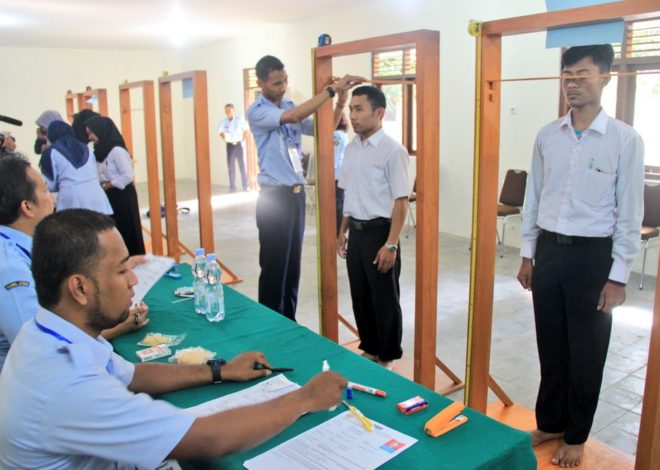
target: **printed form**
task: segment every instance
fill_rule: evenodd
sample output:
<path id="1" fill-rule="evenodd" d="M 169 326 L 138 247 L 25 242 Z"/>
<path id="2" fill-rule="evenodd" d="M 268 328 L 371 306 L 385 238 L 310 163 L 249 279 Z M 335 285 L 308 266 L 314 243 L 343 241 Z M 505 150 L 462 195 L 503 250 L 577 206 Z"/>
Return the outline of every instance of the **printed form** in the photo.
<path id="1" fill-rule="evenodd" d="M 346 411 L 258 456 L 245 462 L 244 467 L 249 470 L 349 470 L 361 469 L 368 470 L 377 468 L 407 449 L 418 440 L 374 421 L 374 430 L 368 433 L 362 425 L 350 412 Z"/>

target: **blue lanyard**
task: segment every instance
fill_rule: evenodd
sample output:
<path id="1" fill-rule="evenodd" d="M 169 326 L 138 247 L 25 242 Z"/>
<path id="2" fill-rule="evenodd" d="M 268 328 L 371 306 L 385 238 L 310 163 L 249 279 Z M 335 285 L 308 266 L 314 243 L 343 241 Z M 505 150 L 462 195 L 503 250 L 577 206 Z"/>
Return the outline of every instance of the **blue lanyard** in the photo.
<path id="1" fill-rule="evenodd" d="M 46 327 L 41 324 L 35 319 L 35 323 L 38 328 L 44 332 L 56 338 L 69 344 L 73 344 L 72 342 L 58 333 Z"/>
<path id="2" fill-rule="evenodd" d="M 26 249 L 19 244 L 14 241 L 15 245 L 22 251 L 23 251 L 26 256 L 31 260 L 31 253 Z M 0 236 L 8 240 L 13 241 L 9 236 L 4 233 L 0 232 Z"/>

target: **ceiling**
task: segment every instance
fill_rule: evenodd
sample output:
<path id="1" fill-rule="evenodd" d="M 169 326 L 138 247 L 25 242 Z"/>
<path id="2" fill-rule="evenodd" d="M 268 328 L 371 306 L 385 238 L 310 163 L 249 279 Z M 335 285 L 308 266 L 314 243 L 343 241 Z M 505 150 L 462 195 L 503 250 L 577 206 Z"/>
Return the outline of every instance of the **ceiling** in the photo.
<path id="1" fill-rule="evenodd" d="M 329 2 L 321 0 L 102 0 L 0 0 L 0 45 L 26 47 L 132 49 L 168 49 L 193 47 L 241 35 L 263 26 L 300 21 L 349 8 L 360 2 L 370 2 L 375 0 L 335 0 Z"/>

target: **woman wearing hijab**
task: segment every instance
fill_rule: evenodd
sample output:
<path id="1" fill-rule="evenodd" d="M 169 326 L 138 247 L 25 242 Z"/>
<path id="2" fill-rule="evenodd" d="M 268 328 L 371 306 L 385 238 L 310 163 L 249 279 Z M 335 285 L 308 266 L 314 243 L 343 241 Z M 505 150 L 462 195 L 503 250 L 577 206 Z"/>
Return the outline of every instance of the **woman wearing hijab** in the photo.
<path id="1" fill-rule="evenodd" d="M 73 121 L 72 123 L 73 133 L 76 139 L 84 144 L 88 144 L 90 141 L 89 137 L 87 133 L 85 122 L 93 117 L 100 116 L 100 114 L 90 109 L 85 108 L 73 115 Z"/>
<path id="2" fill-rule="evenodd" d="M 34 146 L 34 151 L 37 155 L 41 155 L 44 150 L 48 147 L 47 130 L 51 122 L 56 121 L 64 121 L 60 113 L 54 110 L 46 110 L 36 120 L 37 127 L 36 134 L 37 135 Z"/>
<path id="3" fill-rule="evenodd" d="M 133 182 L 134 174 L 132 158 L 127 150 L 122 136 L 111 119 L 103 116 L 95 116 L 85 122 L 89 138 L 94 144 L 94 153 L 96 157 L 101 184 L 107 195 L 114 212 L 113 216 L 118 230 L 122 236 L 131 256 L 145 254 L 145 249 L 142 232 L 137 194 Z"/>
<path id="4" fill-rule="evenodd" d="M 48 127 L 48 139 L 51 144 L 42 154 L 39 164 L 42 173 L 46 179 L 50 192 L 59 192 L 56 207 L 57 211 L 69 208 L 84 208 L 111 215 L 112 209 L 107 197 L 99 185 L 99 179 L 94 158 L 89 158 L 91 153 L 85 145 L 77 141 L 73 135 L 71 126 L 65 122 L 55 120 Z"/>

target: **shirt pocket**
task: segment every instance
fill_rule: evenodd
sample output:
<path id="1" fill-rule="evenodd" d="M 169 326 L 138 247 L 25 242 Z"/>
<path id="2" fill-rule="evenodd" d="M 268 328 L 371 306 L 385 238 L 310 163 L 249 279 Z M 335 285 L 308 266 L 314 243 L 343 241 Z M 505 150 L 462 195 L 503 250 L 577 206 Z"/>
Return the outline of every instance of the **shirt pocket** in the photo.
<path id="1" fill-rule="evenodd" d="M 603 206 L 613 202 L 615 183 L 615 177 L 614 173 L 607 170 L 600 170 L 585 168 L 582 172 L 577 189 L 577 197 L 586 204 L 593 206 Z"/>

